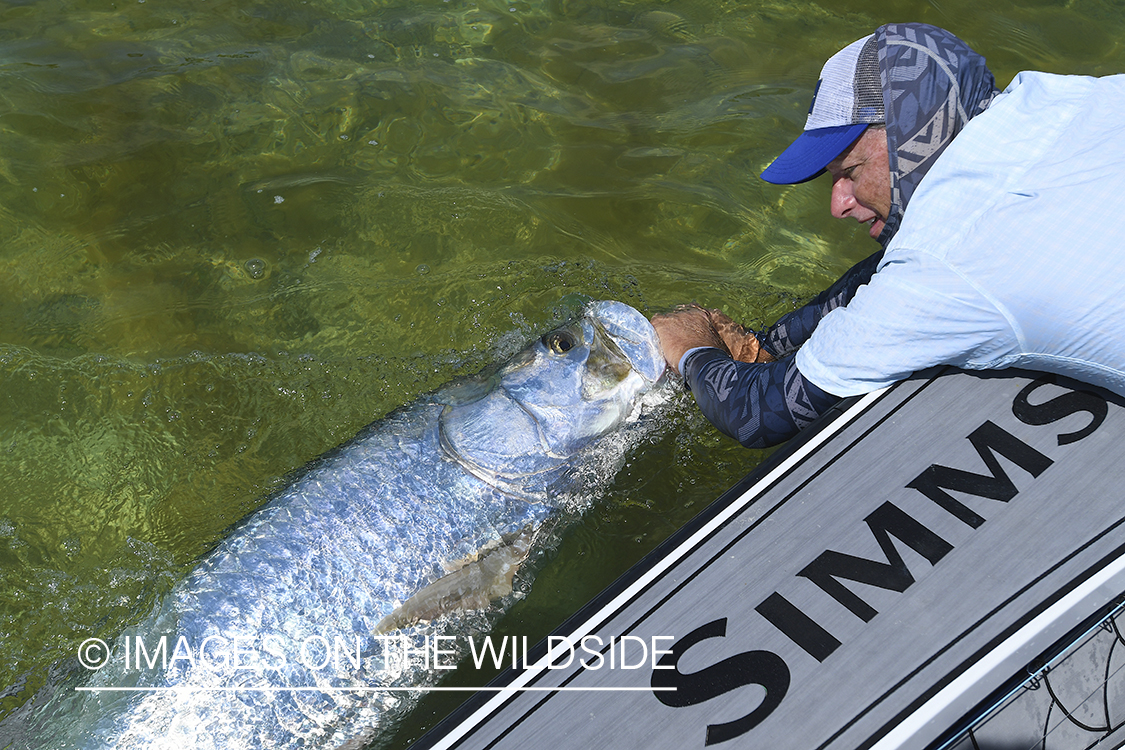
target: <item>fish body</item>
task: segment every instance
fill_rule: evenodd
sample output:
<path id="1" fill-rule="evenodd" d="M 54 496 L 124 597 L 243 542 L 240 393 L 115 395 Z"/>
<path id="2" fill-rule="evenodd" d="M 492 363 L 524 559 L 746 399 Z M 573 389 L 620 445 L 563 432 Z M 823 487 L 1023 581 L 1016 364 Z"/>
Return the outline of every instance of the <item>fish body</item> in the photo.
<path id="1" fill-rule="evenodd" d="M 498 369 L 447 387 L 379 421 L 310 466 L 242 523 L 158 604 L 152 615 L 117 639 L 107 664 L 78 690 L 61 692 L 36 731 L 46 740 L 30 747 L 219 749 L 308 747 L 336 748 L 370 736 L 409 700 L 409 693 L 373 691 L 367 688 L 427 685 L 442 675 L 436 665 L 403 658 L 394 639 L 419 631 L 416 623 L 479 608 L 511 591 L 512 576 L 544 521 L 604 452 L 598 441 L 622 426 L 663 373 L 664 363 L 654 331 L 645 317 L 621 302 L 595 302 L 573 323 L 548 334 Z"/>

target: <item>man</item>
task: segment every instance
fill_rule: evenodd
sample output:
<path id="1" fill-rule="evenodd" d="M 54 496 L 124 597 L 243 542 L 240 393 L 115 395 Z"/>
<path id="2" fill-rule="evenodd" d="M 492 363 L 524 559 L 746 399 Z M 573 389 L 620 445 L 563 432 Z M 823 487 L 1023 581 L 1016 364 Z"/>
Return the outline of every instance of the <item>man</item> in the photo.
<path id="1" fill-rule="evenodd" d="M 864 222 L 884 249 L 857 265 L 827 291 L 757 335 L 716 312 L 688 306 L 653 319 L 670 366 L 683 373 L 704 413 L 719 429 L 751 448 L 785 441 L 843 397 L 872 391 L 932 365 L 950 364 L 969 369 L 1028 368 L 1063 374 L 1125 394 L 1125 75 L 1099 79 L 1023 72 L 999 95 L 983 59 L 949 32 L 922 24 L 890 24 L 841 50 L 824 65 L 803 134 L 761 175 L 777 184 L 801 182 L 827 171 L 832 179 L 831 214 Z"/>

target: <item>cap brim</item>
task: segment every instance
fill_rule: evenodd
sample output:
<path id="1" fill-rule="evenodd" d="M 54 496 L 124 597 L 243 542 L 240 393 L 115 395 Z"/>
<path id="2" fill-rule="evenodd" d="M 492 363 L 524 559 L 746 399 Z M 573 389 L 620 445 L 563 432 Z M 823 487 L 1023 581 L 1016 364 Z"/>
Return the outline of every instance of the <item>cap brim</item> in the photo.
<path id="1" fill-rule="evenodd" d="M 819 175 L 831 161 L 835 159 L 857 140 L 867 127 L 867 123 L 854 124 L 804 131 L 761 175 L 762 180 L 775 184 L 794 184 L 806 181 Z"/>

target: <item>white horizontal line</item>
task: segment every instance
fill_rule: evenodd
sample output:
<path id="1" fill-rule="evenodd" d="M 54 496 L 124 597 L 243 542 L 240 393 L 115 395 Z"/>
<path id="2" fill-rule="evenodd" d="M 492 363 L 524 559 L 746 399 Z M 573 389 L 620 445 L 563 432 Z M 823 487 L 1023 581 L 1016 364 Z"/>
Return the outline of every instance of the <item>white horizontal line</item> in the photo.
<path id="1" fill-rule="evenodd" d="M 366 686 L 344 687 L 317 687 L 313 686 L 291 687 L 186 686 L 122 687 L 87 687 L 79 686 L 74 691 L 95 692 L 304 692 L 330 693 L 335 692 L 409 692 L 413 691 L 440 692 L 648 692 L 676 691 L 676 687 L 591 687 L 569 686 L 552 687 L 544 686 L 531 686 L 515 688 L 501 687 L 452 687 L 448 686 L 426 687 L 384 687 Z"/>

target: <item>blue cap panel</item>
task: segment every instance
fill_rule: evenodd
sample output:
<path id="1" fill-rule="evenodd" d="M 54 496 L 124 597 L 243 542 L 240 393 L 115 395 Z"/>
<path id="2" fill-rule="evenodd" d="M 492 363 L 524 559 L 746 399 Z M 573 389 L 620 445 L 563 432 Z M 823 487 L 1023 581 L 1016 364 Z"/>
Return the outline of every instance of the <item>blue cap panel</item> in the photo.
<path id="1" fill-rule="evenodd" d="M 833 160 L 841 154 L 856 141 L 868 126 L 865 122 L 847 125 L 805 131 L 760 175 L 763 180 L 776 184 L 794 184 L 806 181 L 815 177 Z"/>

